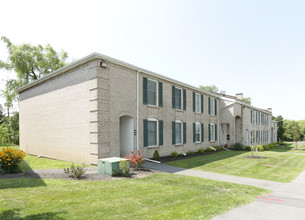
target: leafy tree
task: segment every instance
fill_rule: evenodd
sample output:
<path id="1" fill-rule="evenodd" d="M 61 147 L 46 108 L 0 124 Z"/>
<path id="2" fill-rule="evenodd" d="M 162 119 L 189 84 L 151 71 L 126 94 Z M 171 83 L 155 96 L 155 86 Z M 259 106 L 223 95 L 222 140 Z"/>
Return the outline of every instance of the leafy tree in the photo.
<path id="1" fill-rule="evenodd" d="M 213 93 L 225 93 L 225 91 L 223 90 L 219 90 L 217 86 L 216 85 L 206 86 L 200 85 L 199 88 L 205 91 L 207 91 Z"/>
<path id="2" fill-rule="evenodd" d="M 277 116 L 274 120 L 278 122 L 278 127 L 277 134 L 278 142 L 281 141 L 285 140 L 284 137 L 285 130 L 283 126 L 284 121 L 282 120 L 284 120 L 282 116 L 280 115 L 278 116 Z"/>
<path id="3" fill-rule="evenodd" d="M 249 97 L 244 97 L 242 101 L 247 104 L 251 105 L 251 98 Z"/>
<path id="4" fill-rule="evenodd" d="M 34 46 L 30 44 L 23 44 L 15 45 L 6 37 L 2 35 L 1 39 L 6 45 L 9 54 L 8 58 L 6 62 L 0 60 L 0 69 L 10 70 L 14 70 L 17 75 L 17 79 L 12 79 L 7 81 L 6 87 L 4 92 L 4 96 L 6 100 L 6 106 L 12 107 L 12 102 L 16 100 L 16 95 L 15 90 L 22 86 L 58 69 L 62 67 L 66 64 L 65 61 L 68 56 L 66 52 L 62 51 L 59 53 L 54 50 L 49 44 L 44 47 L 40 45 Z"/>
<path id="5" fill-rule="evenodd" d="M 5 115 L 4 114 L 2 105 L 0 103 L 0 123 L 1 125 L 4 121 Z"/>
<path id="6" fill-rule="evenodd" d="M 17 112 L 14 114 L 9 119 L 9 125 L 8 123 L 9 128 L 10 138 L 11 142 L 17 145 L 19 144 L 19 112 Z"/>

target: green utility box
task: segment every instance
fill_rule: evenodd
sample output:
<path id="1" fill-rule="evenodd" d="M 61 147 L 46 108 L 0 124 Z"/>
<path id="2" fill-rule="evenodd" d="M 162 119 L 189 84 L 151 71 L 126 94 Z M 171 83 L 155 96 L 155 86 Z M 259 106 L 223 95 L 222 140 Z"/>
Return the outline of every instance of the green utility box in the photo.
<path id="1" fill-rule="evenodd" d="M 98 173 L 100 174 L 104 174 L 112 176 L 113 172 L 113 170 L 116 174 L 120 173 L 119 165 L 121 160 L 125 160 L 129 161 L 128 159 L 116 157 L 110 157 L 112 158 L 98 159 Z"/>

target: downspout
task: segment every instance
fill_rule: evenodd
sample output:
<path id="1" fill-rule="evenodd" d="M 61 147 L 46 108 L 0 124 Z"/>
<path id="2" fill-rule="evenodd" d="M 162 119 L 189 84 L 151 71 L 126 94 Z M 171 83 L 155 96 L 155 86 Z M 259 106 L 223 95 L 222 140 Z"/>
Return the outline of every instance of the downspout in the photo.
<path id="1" fill-rule="evenodd" d="M 137 74 L 137 115 L 136 118 L 137 116 L 136 124 L 137 122 L 136 127 L 136 147 L 138 151 L 139 149 L 139 75 L 140 69 L 138 69 Z"/>

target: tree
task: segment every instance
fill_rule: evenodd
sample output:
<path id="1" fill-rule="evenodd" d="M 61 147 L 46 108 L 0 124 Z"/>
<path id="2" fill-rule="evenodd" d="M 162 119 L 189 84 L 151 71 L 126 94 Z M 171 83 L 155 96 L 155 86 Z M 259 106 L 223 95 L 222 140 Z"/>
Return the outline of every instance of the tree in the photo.
<path id="1" fill-rule="evenodd" d="M 220 91 L 216 85 L 206 86 L 200 85 L 199 88 L 205 91 L 207 91 L 213 93 L 225 93 L 225 91 L 223 90 Z"/>
<path id="2" fill-rule="evenodd" d="M 298 123 L 299 122 L 293 121 L 291 123 L 291 128 L 292 138 L 296 145 L 296 149 L 298 149 L 297 144 L 298 140 L 299 142 L 300 136 L 300 127 Z"/>
<path id="3" fill-rule="evenodd" d="M 247 104 L 251 105 L 251 98 L 249 97 L 244 97 L 242 101 Z"/>
<path id="4" fill-rule="evenodd" d="M 12 103 L 16 100 L 16 95 L 15 91 L 20 87 L 26 84 L 38 79 L 43 76 L 56 70 L 66 65 L 65 61 L 68 56 L 66 52 L 62 51 L 59 53 L 54 50 L 49 44 L 44 47 L 40 45 L 34 46 L 29 44 L 25 44 L 15 45 L 6 37 L 2 35 L 1 39 L 6 45 L 9 54 L 8 58 L 6 62 L 0 60 L 0 69 L 10 70 L 14 70 L 17 75 L 17 79 L 12 79 L 7 81 L 5 90 L 3 94 L 6 100 L 6 105 L 8 108 L 12 107 Z"/>
<path id="5" fill-rule="evenodd" d="M 280 114 L 279 116 L 277 116 L 274 120 L 278 122 L 278 127 L 277 134 L 278 142 L 283 141 L 284 139 L 284 133 L 285 131 L 283 125 L 284 121 L 283 123 L 283 118 Z"/>
<path id="6" fill-rule="evenodd" d="M 9 125 L 8 123 L 10 137 L 10 141 L 17 145 L 19 144 L 19 112 L 15 112 L 17 113 L 14 113 L 12 117 L 9 118 Z"/>

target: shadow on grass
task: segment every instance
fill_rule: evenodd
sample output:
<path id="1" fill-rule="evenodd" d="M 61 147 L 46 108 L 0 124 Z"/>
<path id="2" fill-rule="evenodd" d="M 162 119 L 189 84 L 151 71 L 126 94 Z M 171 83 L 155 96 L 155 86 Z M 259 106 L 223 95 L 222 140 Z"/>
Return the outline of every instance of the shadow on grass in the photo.
<path id="1" fill-rule="evenodd" d="M 286 143 L 286 144 L 279 146 L 269 150 L 267 151 L 281 152 L 285 152 L 293 150 L 305 151 L 304 146 L 305 148 L 305 145 L 302 143 L 298 143 L 298 149 L 296 149 L 295 145 L 291 143 Z"/>
<path id="2" fill-rule="evenodd" d="M 197 167 L 203 166 L 203 165 L 217 161 L 226 159 L 243 154 L 248 153 L 248 151 L 238 151 L 232 150 L 230 151 L 223 151 L 208 155 L 194 157 L 192 158 L 183 159 L 166 163 L 167 164 L 158 164 L 150 162 L 145 163 L 144 166 L 147 167 L 169 173 L 174 173 L 185 170 L 186 169 L 191 169 Z"/>
<path id="3" fill-rule="evenodd" d="M 0 214 L 0 219 L 3 220 L 10 220 L 12 219 L 17 220 L 21 220 L 40 219 L 45 219 L 60 220 L 65 219 L 56 215 L 66 212 L 46 212 L 44 213 L 27 215 L 23 217 L 20 216 L 20 209 L 7 209 L 9 210 L 2 211 Z"/>
<path id="4" fill-rule="evenodd" d="M 32 170 L 30 166 L 24 161 L 23 160 L 22 165 L 23 173 L 11 174 L 0 174 L 0 189 L 19 188 L 38 187 L 42 186 L 46 186 L 46 183 L 41 179 L 39 175 L 33 172 L 31 172 Z M 0 215 L 0 219 L 2 219 L 1 217 Z"/>

